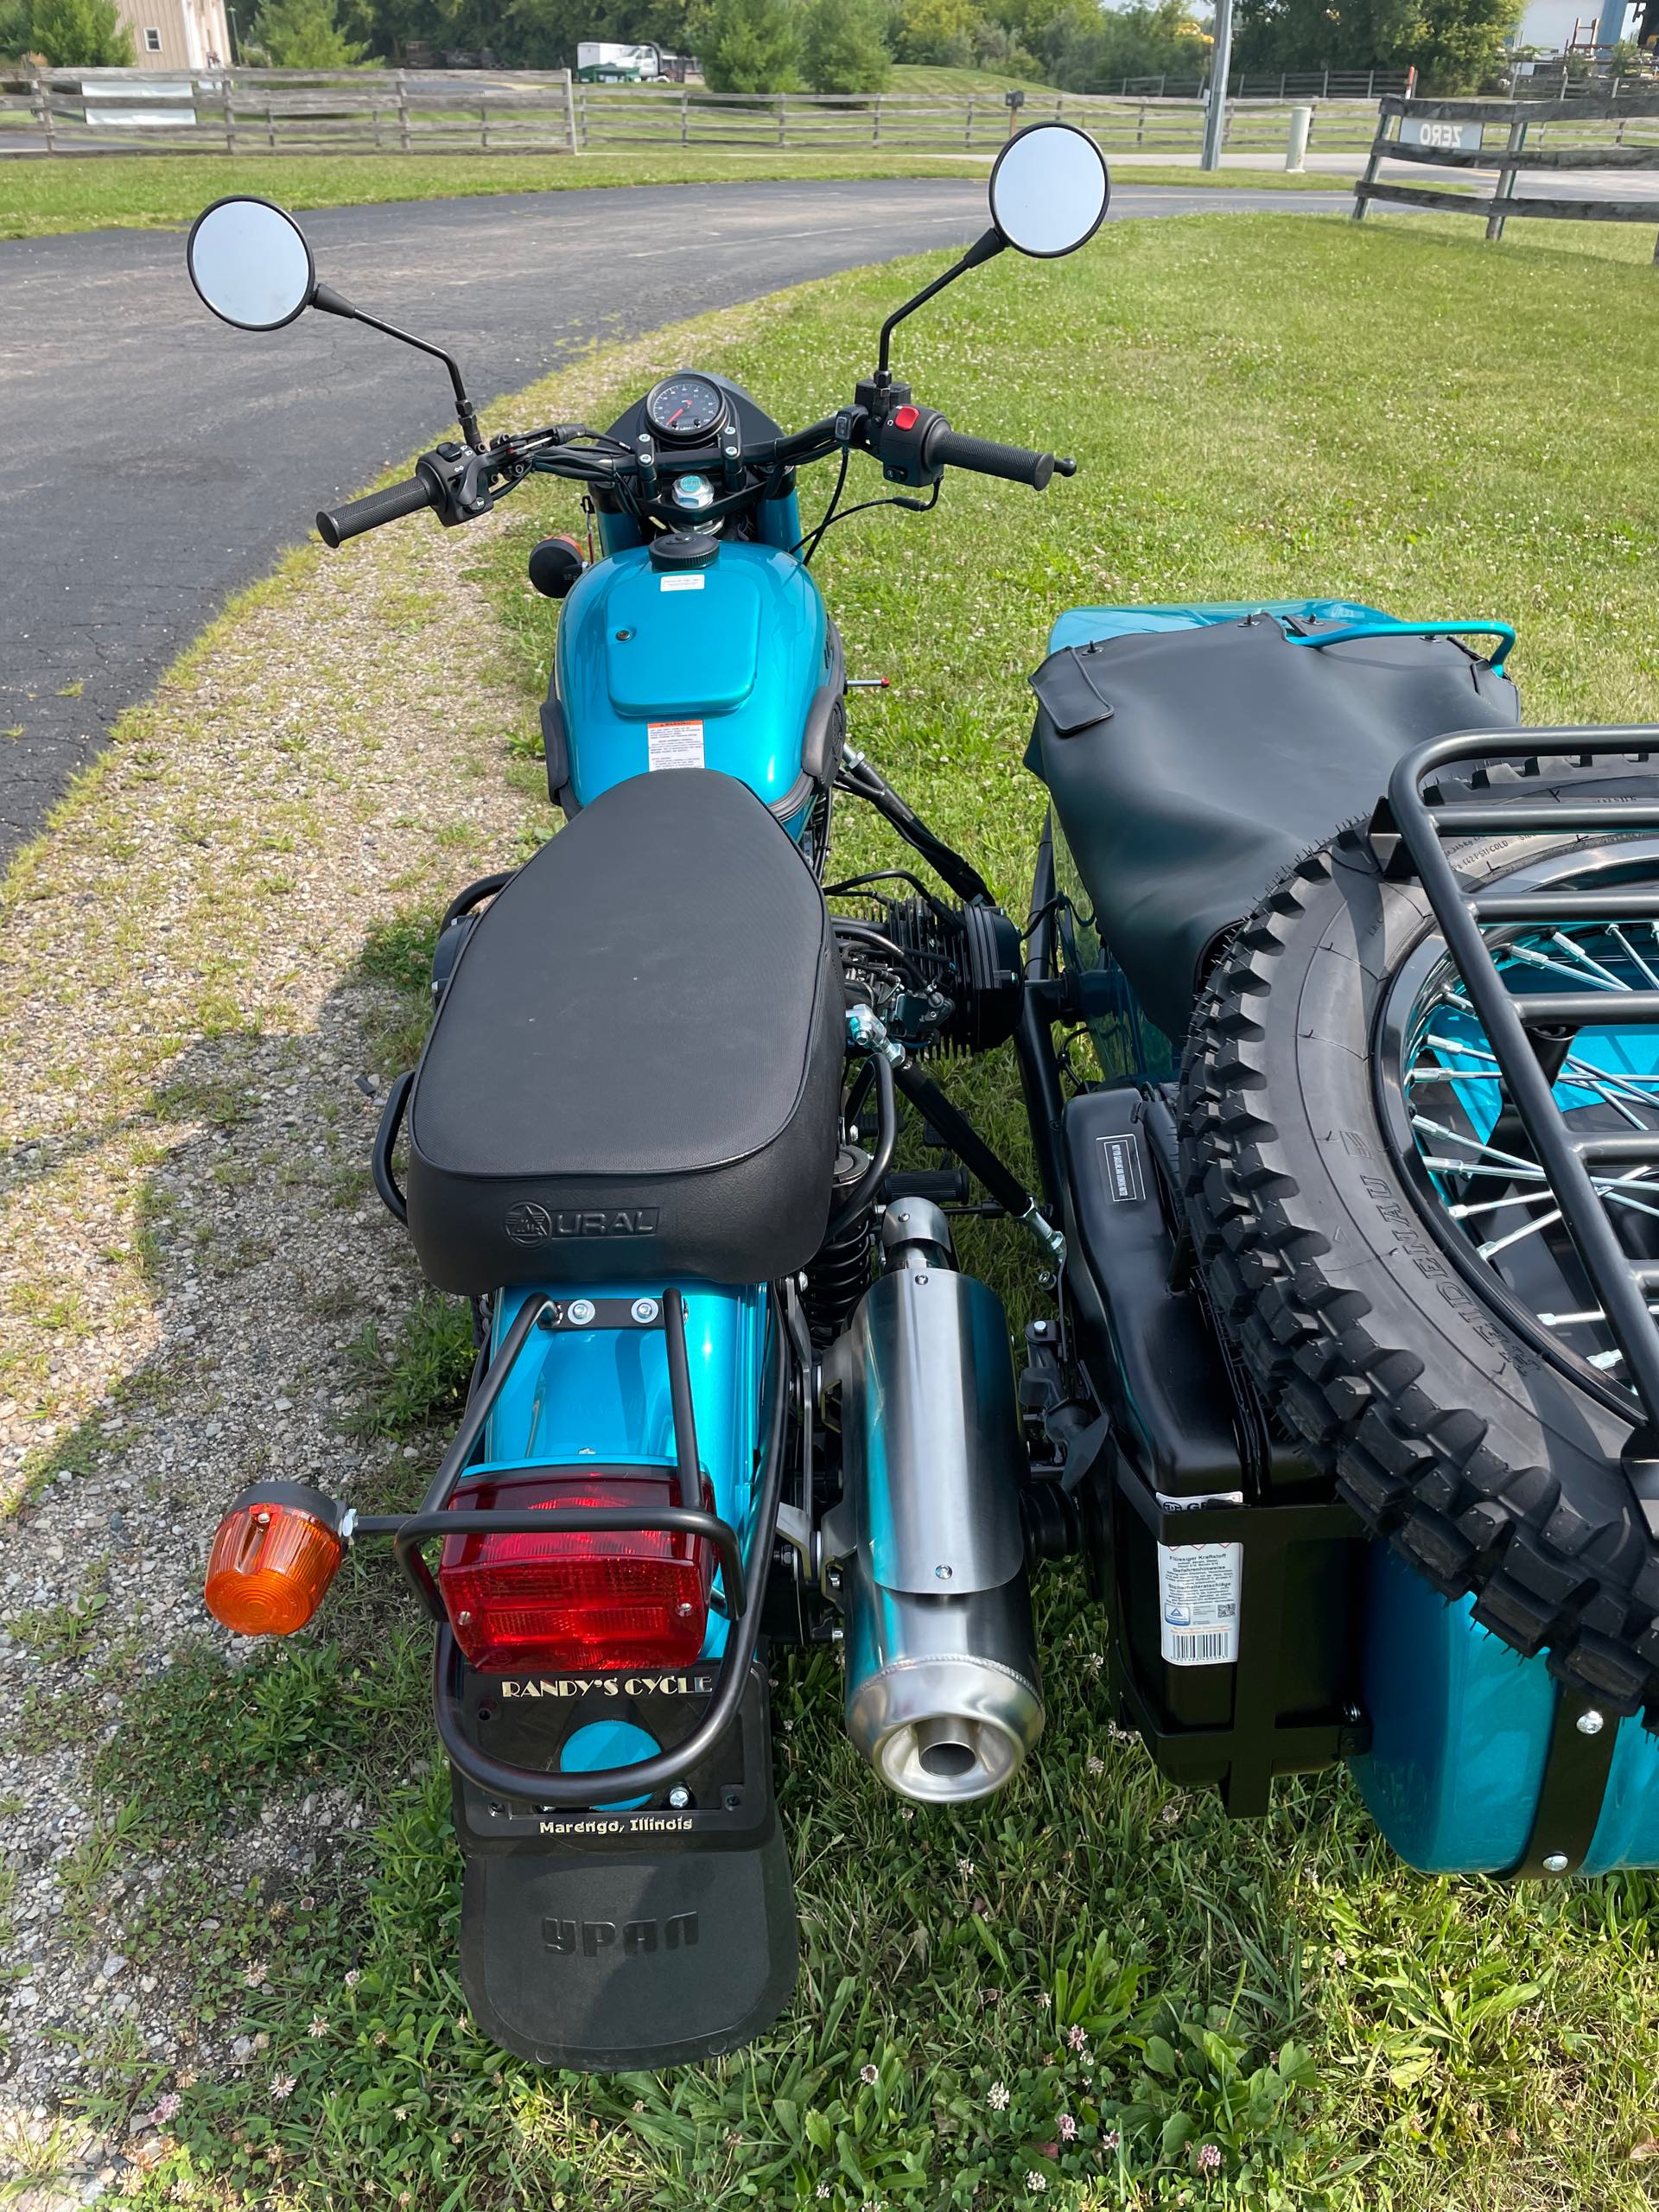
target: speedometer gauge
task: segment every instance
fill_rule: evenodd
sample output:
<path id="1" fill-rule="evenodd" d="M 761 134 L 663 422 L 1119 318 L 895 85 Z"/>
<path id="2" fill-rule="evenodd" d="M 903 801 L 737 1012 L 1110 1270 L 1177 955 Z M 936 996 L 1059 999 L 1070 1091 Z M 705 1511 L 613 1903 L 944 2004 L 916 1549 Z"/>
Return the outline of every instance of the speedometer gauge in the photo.
<path id="1" fill-rule="evenodd" d="M 644 404 L 649 427 L 660 437 L 681 442 L 711 435 L 723 423 L 727 410 L 726 395 L 709 378 L 688 372 L 664 378 L 651 390 Z"/>

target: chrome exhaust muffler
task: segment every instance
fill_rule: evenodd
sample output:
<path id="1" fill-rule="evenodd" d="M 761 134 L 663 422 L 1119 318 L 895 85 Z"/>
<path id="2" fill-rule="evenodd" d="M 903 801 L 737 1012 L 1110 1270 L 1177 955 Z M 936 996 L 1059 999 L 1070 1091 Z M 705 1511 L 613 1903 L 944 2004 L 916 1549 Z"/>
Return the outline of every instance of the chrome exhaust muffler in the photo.
<path id="1" fill-rule="evenodd" d="M 1016 1774 L 1044 1722 L 1019 1503 L 1025 1464 L 1006 1317 L 999 1299 L 981 1281 L 957 1272 L 947 1219 L 930 1201 L 901 1198 L 887 1209 L 881 1233 L 887 1266 L 823 1361 L 825 1401 L 839 1396 L 843 1497 L 824 1522 L 823 1557 L 839 1580 L 845 1619 L 846 1725 L 855 1744 L 893 1789 L 919 1802 L 963 1802 L 993 1793 Z"/>

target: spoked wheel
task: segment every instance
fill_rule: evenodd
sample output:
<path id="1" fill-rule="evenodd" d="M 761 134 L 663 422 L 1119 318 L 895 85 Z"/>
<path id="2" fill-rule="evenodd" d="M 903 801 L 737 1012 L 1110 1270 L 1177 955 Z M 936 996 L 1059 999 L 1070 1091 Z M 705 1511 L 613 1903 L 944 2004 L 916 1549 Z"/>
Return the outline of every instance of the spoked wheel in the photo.
<path id="1" fill-rule="evenodd" d="M 1450 1598 L 1473 1592 L 1477 1618 L 1523 1654 L 1548 1649 L 1553 1671 L 1659 1722 L 1659 1557 L 1620 1459 L 1638 1414 L 1619 1351 L 1561 1225 L 1559 1210 L 1420 887 L 1387 880 L 1367 838 L 1351 831 L 1296 864 L 1237 932 L 1198 1008 L 1185 1061 L 1183 1138 L 1190 1224 L 1214 1301 L 1279 1414 L 1326 1456 L 1355 1510 Z M 1659 988 L 1659 937 L 1649 920 L 1595 912 L 1488 934 L 1500 974 L 1512 991 L 1618 994 Z M 1543 1039 L 1557 1103 L 1574 1129 L 1646 1129 L 1659 1124 L 1659 1028 L 1576 1020 Z M 1466 887 L 1608 892 L 1659 879 L 1659 839 L 1485 836 L 1446 847 Z M 1472 778 L 1482 798 L 1659 795 L 1659 774 L 1633 761 Z M 1659 1166 L 1616 1167 L 1595 1176 L 1628 1254 L 1659 1259 Z"/>
<path id="2" fill-rule="evenodd" d="M 1395 980 L 1375 1048 L 1385 1130 L 1400 1167 L 1458 1233 L 1448 1246 L 1454 1257 L 1480 1262 L 1497 1280 L 1473 1279 L 1546 1356 L 1620 1382 L 1624 1359 L 1566 1231 L 1550 1180 L 1515 1112 L 1494 1054 L 1461 979 L 1436 942 L 1426 944 Z M 1574 1134 L 1659 1127 L 1659 1025 L 1586 1025 L 1545 1033 L 1541 1053 L 1562 1117 Z M 1493 935 L 1494 963 L 1513 993 L 1659 992 L 1659 931 L 1651 919 L 1595 919 Z M 1659 1167 L 1645 1163 L 1592 1176 L 1630 1258 L 1659 1258 Z M 1659 843 L 1645 855 L 1649 870 L 1659 864 Z M 1542 871 L 1556 890 L 1558 869 Z"/>

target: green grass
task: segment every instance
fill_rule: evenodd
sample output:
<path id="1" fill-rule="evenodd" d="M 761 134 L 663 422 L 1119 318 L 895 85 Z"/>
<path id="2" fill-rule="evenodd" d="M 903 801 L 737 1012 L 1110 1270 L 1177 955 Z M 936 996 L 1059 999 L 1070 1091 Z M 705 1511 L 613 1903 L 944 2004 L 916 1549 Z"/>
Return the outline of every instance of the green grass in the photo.
<path id="1" fill-rule="evenodd" d="M 184 2080 L 115 2044 L 100 2113 L 117 2126 L 168 2089 L 182 2097 L 152 2170 L 126 2183 L 132 2203 L 477 2208 L 893 2207 L 1230 2208 L 1230 2212 L 1637 2212 L 1659 2197 L 1659 1881 L 1642 1875 L 1543 1889 L 1418 1877 L 1390 1857 L 1340 1775 L 1282 1787 L 1265 1822 L 1230 1825 L 1211 1797 L 1174 1793 L 1110 1726 L 1100 1620 L 1071 1574 L 1039 1591 L 1051 1725 L 1036 1758 L 1001 1799 L 948 1815 L 913 1812 L 882 1793 L 842 1736 L 836 1675 L 822 1658 L 786 1660 L 777 1701 L 779 1782 L 802 1911 L 802 1984 L 785 2019 L 748 2052 L 658 2078 L 541 2075 L 493 2052 L 468 2026 L 454 1973 L 457 1866 L 439 1772 L 408 1773 L 424 1737 L 417 1664 L 389 1635 L 396 1605 L 359 1567 L 315 1630 L 225 1697 L 210 1654 L 133 1693 L 110 1811 L 169 1867 L 169 1907 L 146 1939 L 188 1962 L 205 2013 L 269 2038 L 239 2074 Z M 934 517 L 863 516 L 829 537 L 817 569 L 858 674 L 887 673 L 891 693 L 855 696 L 853 737 L 1017 905 L 1043 800 L 1019 764 L 1030 712 L 1022 682 L 1062 606 L 1118 600 L 1347 594 L 1420 615 L 1510 614 L 1522 633 L 1514 663 L 1531 718 L 1659 718 L 1659 653 L 1649 616 L 1659 495 L 1641 424 L 1659 334 L 1659 289 L 1640 238 L 1539 226 L 1494 250 L 1452 219 L 1370 224 L 1220 216 L 1111 230 L 1074 264 L 995 266 L 905 327 L 899 367 L 963 428 L 1077 452 L 1083 473 L 1043 496 L 953 478 Z M 823 412 L 867 365 L 872 331 L 922 264 L 839 278 L 781 299 L 721 343 L 678 332 L 659 349 L 735 375 L 789 423 Z M 207 1906 L 188 1871 L 203 1826 L 236 1816 L 251 1763 L 279 1803 L 348 1771 L 370 1825 L 327 1869 Z M 542 528 L 575 522 L 574 497 L 545 488 L 521 497 L 518 529 L 456 547 L 492 594 L 527 700 L 543 678 L 556 613 L 522 592 L 522 556 Z M 1031 1263 L 1002 1229 L 983 1231 L 968 1256 L 1019 1305 L 1032 1295 Z M 413 994 L 423 923 L 414 916 L 376 941 L 379 979 Z M 1006 1135 L 1014 1124 L 1006 1070 L 946 1072 Z M 849 807 L 838 817 L 837 861 L 861 864 L 893 849 Z M 497 411 L 497 424 L 556 413 L 556 381 Z"/>
<path id="2" fill-rule="evenodd" d="M 185 226 L 213 198 L 238 191 L 259 194 L 298 211 L 334 206 L 604 187 L 742 181 L 972 176 L 988 169 L 993 148 L 966 155 L 868 151 L 792 152 L 757 146 L 752 152 L 729 149 L 646 149 L 633 154 L 588 154 L 575 161 L 561 156 L 173 155 L 22 160 L 0 164 L 0 239 L 111 227 Z M 1124 182 L 1332 189 L 1332 181 L 1269 169 L 1210 174 L 1169 165 L 1125 169 Z"/>
<path id="3" fill-rule="evenodd" d="M 0 239 L 113 226 L 164 227 L 188 224 L 214 197 L 238 192 L 257 194 L 296 210 L 457 196 L 626 186 L 784 180 L 961 176 L 987 167 L 989 152 L 979 158 L 868 151 L 791 152 L 758 146 L 753 153 L 728 149 L 646 148 L 636 152 L 563 156 L 376 155 L 311 156 L 193 154 L 16 160 L 0 164 Z"/>
<path id="4" fill-rule="evenodd" d="M 1053 101 L 1057 95 L 1054 88 L 1011 73 L 982 68 L 900 64 L 894 67 L 886 90 L 890 93 L 954 100 L 986 97 L 1000 100 L 1006 91 L 1016 88 L 1025 91 L 1033 101 Z"/>

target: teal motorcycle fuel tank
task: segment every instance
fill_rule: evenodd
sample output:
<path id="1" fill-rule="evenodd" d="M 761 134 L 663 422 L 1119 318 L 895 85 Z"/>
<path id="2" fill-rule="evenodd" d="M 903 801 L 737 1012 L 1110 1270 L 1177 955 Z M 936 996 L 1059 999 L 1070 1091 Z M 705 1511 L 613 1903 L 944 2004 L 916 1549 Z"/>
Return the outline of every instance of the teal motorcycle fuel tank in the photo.
<path id="1" fill-rule="evenodd" d="M 547 735 L 564 748 L 563 777 L 552 766 L 549 779 L 572 812 L 617 782 L 658 769 L 703 766 L 747 783 L 792 832 L 804 824 L 813 797 L 832 777 L 842 685 L 839 642 L 811 575 L 791 552 L 753 543 L 722 542 L 707 565 L 690 569 L 658 569 L 644 547 L 624 549 L 585 572 L 564 604 L 557 634 L 555 712 Z"/>

